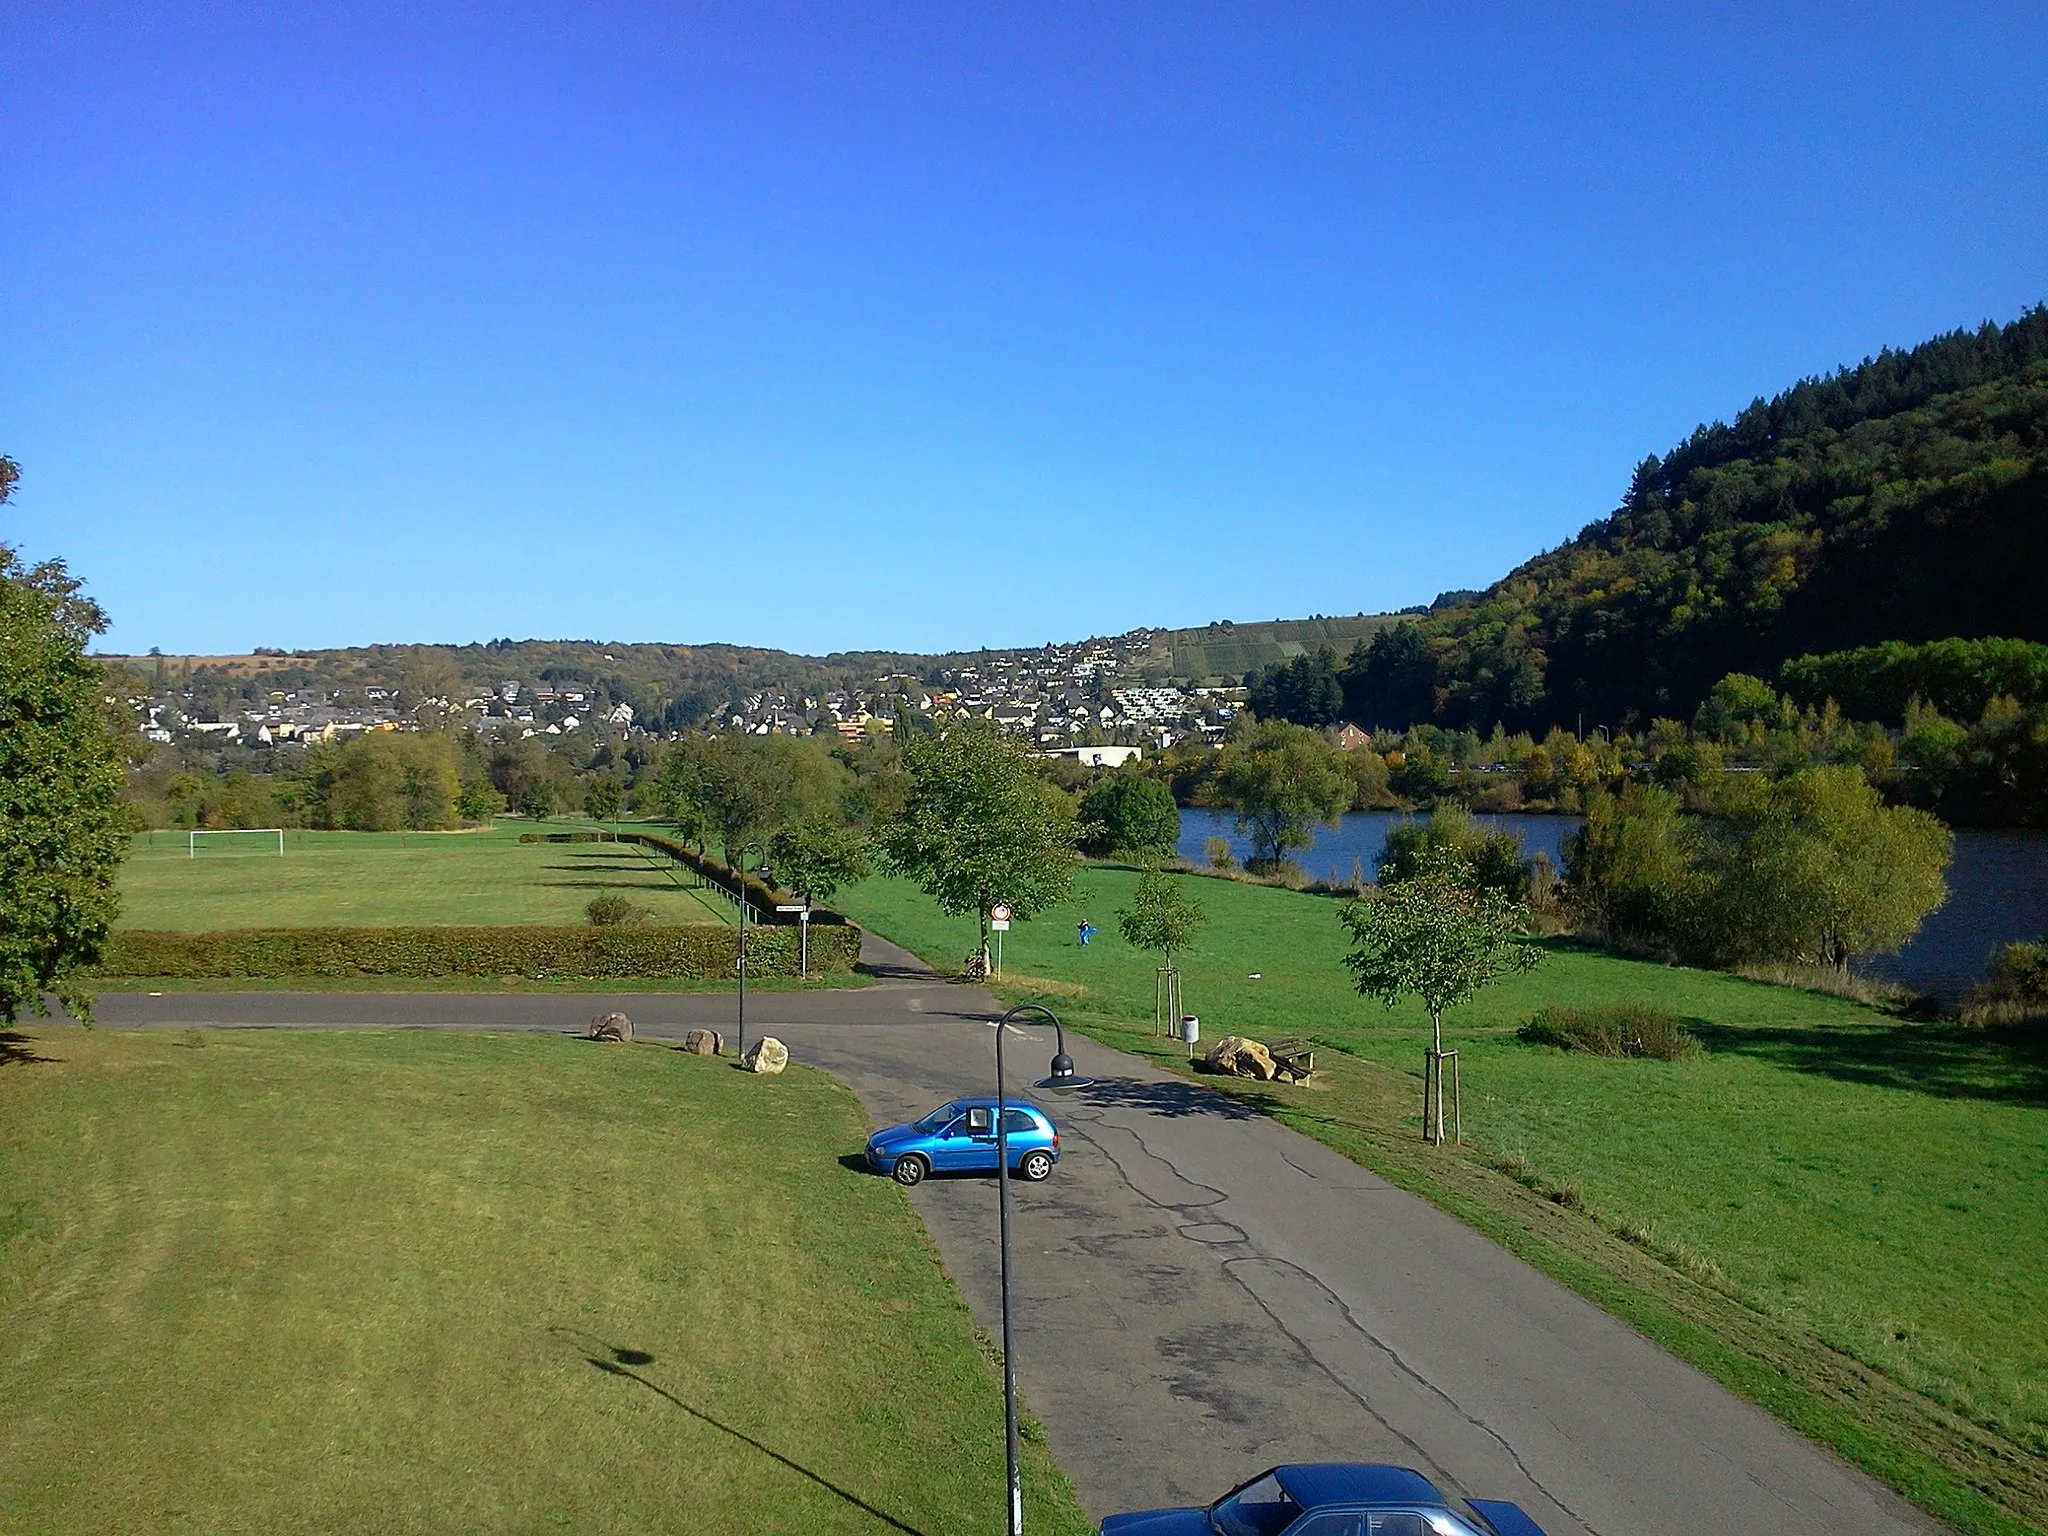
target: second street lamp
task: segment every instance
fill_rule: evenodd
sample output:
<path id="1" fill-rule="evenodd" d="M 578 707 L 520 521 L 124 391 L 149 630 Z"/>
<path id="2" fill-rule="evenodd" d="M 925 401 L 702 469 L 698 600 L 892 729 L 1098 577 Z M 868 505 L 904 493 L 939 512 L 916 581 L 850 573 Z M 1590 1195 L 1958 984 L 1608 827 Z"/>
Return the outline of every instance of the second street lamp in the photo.
<path id="1" fill-rule="evenodd" d="M 1004 1058 L 1004 1037 L 1013 1022 L 1049 1022 L 1056 1031 L 1056 1052 L 1050 1064 L 1049 1076 L 1036 1082 L 1037 1087 L 1060 1093 L 1092 1085 L 1092 1079 L 1077 1076 L 1072 1059 L 1065 1050 L 1063 1028 L 1051 1010 L 1035 1003 L 1010 1008 L 997 1022 L 995 1049 L 1000 1251 L 1000 1279 L 1007 1486 L 1007 1536 L 1022 1536 L 1021 1474 L 1012 1316 L 1012 1254 Z"/>

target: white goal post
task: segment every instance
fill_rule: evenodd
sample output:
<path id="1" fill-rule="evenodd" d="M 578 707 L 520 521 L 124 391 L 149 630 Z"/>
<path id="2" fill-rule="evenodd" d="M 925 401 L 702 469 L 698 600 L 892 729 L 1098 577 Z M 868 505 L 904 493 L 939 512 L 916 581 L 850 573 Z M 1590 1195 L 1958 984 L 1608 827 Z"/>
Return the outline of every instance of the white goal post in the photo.
<path id="1" fill-rule="evenodd" d="M 196 858 L 196 839 L 201 836 L 217 837 L 228 836 L 275 835 L 277 842 L 277 855 L 282 858 L 285 853 L 285 828 L 254 828 L 250 829 L 196 829 L 188 831 L 188 858 Z"/>

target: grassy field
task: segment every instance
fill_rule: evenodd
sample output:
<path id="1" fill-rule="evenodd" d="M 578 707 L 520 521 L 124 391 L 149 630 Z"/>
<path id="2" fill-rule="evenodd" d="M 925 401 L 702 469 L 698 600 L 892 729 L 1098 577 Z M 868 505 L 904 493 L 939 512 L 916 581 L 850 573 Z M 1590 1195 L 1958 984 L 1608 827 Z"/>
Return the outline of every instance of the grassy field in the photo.
<path id="1" fill-rule="evenodd" d="M 1830 997 L 1554 945 L 1538 971 L 1493 989 L 1446 1021 L 1462 1056 L 1467 1151 L 1432 1155 L 1418 1144 L 1419 1071 L 1428 1022 L 1418 1006 L 1390 1013 L 1351 991 L 1333 900 L 1228 881 L 1190 880 L 1212 919 L 1194 953 L 1181 958 L 1187 1010 L 1202 1015 L 1204 1036 L 1305 1034 L 1336 1048 L 1309 1089 L 1245 1088 L 1286 1120 L 1432 1197 L 1961 1526 L 1978 1531 L 2048 1529 L 2048 1054 L 1979 1031 L 1897 1021 Z M 1183 1053 L 1150 1035 L 1155 957 L 1130 950 L 1114 929 L 1136 876 L 1094 866 L 1079 873 L 1074 901 L 1007 934 L 1006 990 L 1040 999 L 1107 1041 L 1179 1063 Z M 1518 1043 L 1511 1031 L 1539 1006 L 1651 1001 L 1688 1019 L 1709 1046 L 1694 1062 L 1606 1061 Z M 974 935 L 904 883 L 877 878 L 841 898 L 848 915 L 942 963 L 957 963 Z M 1086 915 L 1102 932 L 1079 949 L 1073 925 Z"/>
<path id="2" fill-rule="evenodd" d="M 0 1526 L 10 1532 L 902 1532 L 936 1536 L 1001 1530 L 1003 1463 L 998 1377 L 910 1207 L 893 1185 L 840 1164 L 867 1129 L 855 1100 L 822 1073 L 760 1078 L 658 1046 L 609 1047 L 549 1036 L 250 1032 L 116 1033 L 38 1028 L 0 1037 Z M 1026 1489 L 1032 1530 L 1077 1533 L 1089 1528 L 1038 1443 L 1029 1444 Z"/>
<path id="3" fill-rule="evenodd" d="M 260 837 L 201 839 L 197 857 L 189 857 L 184 832 L 142 833 L 121 870 L 121 925 L 134 928 L 198 931 L 267 927 L 577 924 L 591 898 L 614 890 L 654 912 L 656 922 L 675 924 L 730 922 L 731 907 L 689 888 L 690 874 L 628 844 L 521 844 L 519 836 L 536 828 L 532 822 L 499 821 L 485 830 L 454 833 L 287 832 L 284 858 Z"/>

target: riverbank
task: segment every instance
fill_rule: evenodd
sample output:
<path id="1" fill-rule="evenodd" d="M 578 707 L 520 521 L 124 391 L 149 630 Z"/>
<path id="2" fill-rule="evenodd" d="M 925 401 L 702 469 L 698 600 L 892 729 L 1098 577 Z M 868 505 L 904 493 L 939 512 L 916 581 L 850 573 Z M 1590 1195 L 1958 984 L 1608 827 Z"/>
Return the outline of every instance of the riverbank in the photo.
<path id="1" fill-rule="evenodd" d="M 1859 972 L 1935 998 L 1952 1010 L 1987 974 L 1992 957 L 2007 944 L 2037 939 L 2048 932 L 2048 830 L 1957 828 L 1948 900 L 1927 918 L 1919 933 L 1896 954 L 1868 957 L 1856 963 Z M 1412 819 L 1427 819 L 1428 813 L 1351 812 L 1334 828 L 1319 828 L 1310 847 L 1294 857 L 1309 879 L 1343 885 L 1357 872 L 1370 880 L 1390 829 Z M 1578 816 L 1521 814 L 1473 816 L 1480 825 L 1519 836 L 1527 854 L 1543 853 L 1556 869 L 1563 866 L 1563 844 L 1582 823 Z M 1184 808 L 1178 853 L 1192 865 L 1206 864 L 1204 848 L 1210 838 L 1222 837 L 1240 863 L 1251 851 L 1227 812 Z"/>

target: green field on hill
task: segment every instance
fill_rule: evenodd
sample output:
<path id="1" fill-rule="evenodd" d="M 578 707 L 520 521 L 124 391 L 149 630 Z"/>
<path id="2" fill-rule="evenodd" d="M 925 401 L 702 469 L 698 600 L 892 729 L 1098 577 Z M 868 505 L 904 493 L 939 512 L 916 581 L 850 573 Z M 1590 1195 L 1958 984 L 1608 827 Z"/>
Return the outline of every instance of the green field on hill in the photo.
<path id="1" fill-rule="evenodd" d="M 1391 1013 L 1353 992 L 1335 900 L 1268 887 L 1185 876 L 1211 918 L 1193 952 L 1181 958 L 1187 1011 L 1201 1015 L 1203 1037 L 1308 1035 L 1324 1044 L 1317 1082 L 1306 1089 L 1247 1088 L 1283 1118 L 1445 1205 L 1969 1530 L 2048 1529 L 2048 1140 L 2048 1051 L 1951 1025 L 1905 1023 L 1831 997 L 1552 944 L 1542 965 L 1447 1016 L 1447 1032 L 1461 1053 L 1467 1151 L 1431 1154 L 1419 1144 L 1419 1077 L 1428 1021 L 1418 1004 Z M 1131 950 L 1115 929 L 1137 876 L 1117 867 L 1080 870 L 1074 900 L 1007 933 L 1005 992 L 1042 1001 L 1108 1042 L 1178 1064 L 1185 1053 L 1151 1035 L 1156 956 Z M 1708 1049 L 1691 1062 L 1602 1060 L 1519 1043 L 1512 1033 L 1539 1006 L 1650 1002 L 1688 1020 Z M 944 917 L 907 882 L 876 878 L 836 901 L 852 918 L 952 969 L 974 942 L 972 923 Z M 1968 1485 L 1988 1487 L 2032 1524 L 2005 1524 Z M 1101 930 L 1087 949 L 1075 943 L 1082 916 Z"/>
<path id="2" fill-rule="evenodd" d="M 502 820 L 482 830 L 450 833 L 383 833 L 288 831 L 280 859 L 274 834 L 198 839 L 197 856 L 189 856 L 185 832 L 141 833 L 121 871 L 121 927 L 191 931 L 286 927 L 488 926 L 580 924 L 589 900 L 613 890 L 653 912 L 657 924 L 730 923 L 731 907 L 691 888 L 691 874 L 631 845 L 520 843 L 536 824 Z M 539 830 L 574 830 L 576 825 L 562 822 Z"/>
<path id="3" fill-rule="evenodd" d="M 868 1130 L 856 1100 L 824 1074 L 799 1068 L 771 1079 L 652 1044 L 606 1047 L 568 1038 L 416 1032 L 96 1032 L 48 1027 L 0 1034 L 0 1525 L 9 1532 L 577 1532 L 990 1533 L 1004 1525 L 1002 1404 L 998 1379 L 912 1208 L 893 1184 L 841 1164 Z M 1034 1438 L 1026 1444 L 1026 1514 L 1032 1531 L 1078 1536 L 1090 1527 Z"/>

